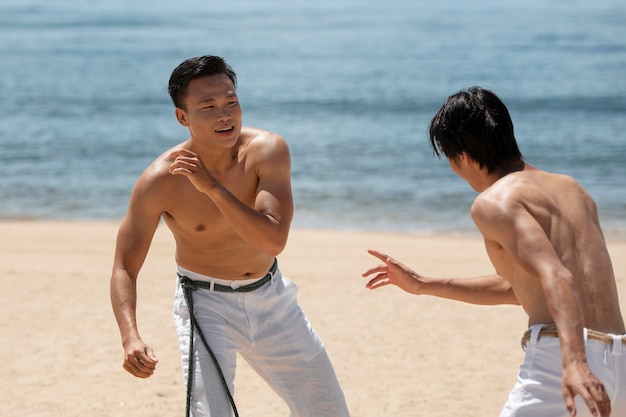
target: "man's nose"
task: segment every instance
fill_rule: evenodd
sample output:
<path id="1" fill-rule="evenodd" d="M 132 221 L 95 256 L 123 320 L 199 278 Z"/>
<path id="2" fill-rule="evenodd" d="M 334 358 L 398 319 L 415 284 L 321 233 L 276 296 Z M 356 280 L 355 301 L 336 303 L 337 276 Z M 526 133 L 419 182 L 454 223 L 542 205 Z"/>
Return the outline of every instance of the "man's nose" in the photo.
<path id="1" fill-rule="evenodd" d="M 221 120 L 227 120 L 231 118 L 231 114 L 230 111 L 226 108 L 222 108 L 221 107 L 220 112 L 218 115 L 218 119 Z"/>

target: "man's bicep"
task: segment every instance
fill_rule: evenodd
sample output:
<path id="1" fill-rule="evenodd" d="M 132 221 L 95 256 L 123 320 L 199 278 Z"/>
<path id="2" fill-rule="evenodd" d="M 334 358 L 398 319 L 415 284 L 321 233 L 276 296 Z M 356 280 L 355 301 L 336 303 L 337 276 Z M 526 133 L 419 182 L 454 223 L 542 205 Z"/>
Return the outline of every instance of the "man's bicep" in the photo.
<path id="1" fill-rule="evenodd" d="M 291 168 L 289 152 L 286 145 L 283 141 L 276 148 L 271 158 L 261 162 L 261 166 L 259 170 L 259 180 L 255 203 L 255 209 L 274 218 L 279 222 L 289 224 L 293 215 L 293 201 L 291 185 Z"/>
<path id="2" fill-rule="evenodd" d="M 508 206 L 492 207 L 485 207 L 472 213 L 479 229 L 486 239 L 496 242 L 522 267 L 533 276 L 540 276 L 541 272 L 545 267 L 559 260 L 546 233 L 539 223 L 523 205 L 513 204 Z"/>
<path id="3" fill-rule="evenodd" d="M 144 261 L 150 246 L 152 238 L 158 224 L 158 219 L 156 223 L 144 219 L 139 219 L 131 217 L 126 217 L 122 223 L 118 232 L 115 256 L 115 267 L 126 270 L 130 274 L 136 276 Z"/>
<path id="4" fill-rule="evenodd" d="M 144 260 L 159 222 L 161 213 L 159 206 L 151 195 L 139 182 L 132 193 L 127 212 L 120 226 L 117 237 L 116 248 L 115 263 L 116 267 L 127 269 L 132 274 L 137 274 Z"/>

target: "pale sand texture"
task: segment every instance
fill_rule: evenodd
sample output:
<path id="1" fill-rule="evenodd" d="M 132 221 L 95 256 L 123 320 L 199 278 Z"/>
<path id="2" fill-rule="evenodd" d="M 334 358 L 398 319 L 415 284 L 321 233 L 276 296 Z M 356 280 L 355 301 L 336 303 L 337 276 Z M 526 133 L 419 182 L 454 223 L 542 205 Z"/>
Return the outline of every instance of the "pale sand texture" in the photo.
<path id="1" fill-rule="evenodd" d="M 496 416 L 512 385 L 523 354 L 518 343 L 527 323 L 522 308 L 512 306 L 480 307 L 427 297 L 410 296 L 393 287 L 366 291 L 361 273 L 378 262 L 365 253 L 369 247 L 384 251 L 427 275 L 454 275 L 467 277 L 492 272 L 479 237 L 422 236 L 353 232 L 293 230 L 287 249 L 278 259 L 283 272 L 300 286 L 299 302 L 325 342 L 345 392 L 353 417 L 474 416 Z M 185 396 L 171 311 L 174 282 L 173 242 L 168 230 L 160 227 L 139 281 L 139 328 L 145 340 L 153 346 L 160 361 L 156 375 L 146 380 L 133 378 L 121 368 L 122 352 L 117 327 L 110 307 L 108 287 L 117 222 L 93 223 L 18 222 L 0 224 L 0 404 L 0 416 L 107 416 L 124 417 L 183 416 Z M 241 417 L 288 416 L 287 408 L 241 360 L 236 381 L 236 399 Z M 626 312 L 626 242 L 616 241 L 610 243 L 623 308 Z"/>

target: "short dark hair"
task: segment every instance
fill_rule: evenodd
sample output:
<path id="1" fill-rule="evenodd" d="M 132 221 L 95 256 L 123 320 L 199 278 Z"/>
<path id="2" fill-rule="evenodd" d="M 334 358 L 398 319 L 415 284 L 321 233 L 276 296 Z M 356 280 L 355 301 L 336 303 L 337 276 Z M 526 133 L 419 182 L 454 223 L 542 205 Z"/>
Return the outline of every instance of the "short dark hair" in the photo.
<path id="1" fill-rule="evenodd" d="M 189 82 L 196 78 L 221 74 L 226 74 L 236 88 L 237 82 L 236 75 L 232 68 L 227 64 L 223 58 L 216 56 L 207 55 L 203 56 L 191 58 L 184 61 L 173 70 L 169 80 L 168 88 L 168 92 L 175 106 L 179 108 L 184 108 L 184 100 Z"/>
<path id="2" fill-rule="evenodd" d="M 440 158 L 443 153 L 448 159 L 456 160 L 464 151 L 490 173 L 494 172 L 503 165 L 508 162 L 521 159 L 522 155 L 518 147 L 514 134 L 514 127 L 508 110 L 504 104 L 492 91 L 479 87 L 473 87 L 466 90 L 462 90 L 450 96 L 431 120 L 429 128 L 430 141 L 435 154 Z"/>

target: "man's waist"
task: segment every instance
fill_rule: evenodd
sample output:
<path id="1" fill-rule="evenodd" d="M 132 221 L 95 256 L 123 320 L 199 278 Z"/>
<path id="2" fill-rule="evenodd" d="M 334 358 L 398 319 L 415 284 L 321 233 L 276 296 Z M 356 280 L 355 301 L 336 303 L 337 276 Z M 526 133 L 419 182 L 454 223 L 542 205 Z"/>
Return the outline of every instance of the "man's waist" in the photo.
<path id="1" fill-rule="evenodd" d="M 612 346 L 615 341 L 620 342 L 626 346 L 626 335 L 615 335 L 589 329 L 584 329 L 584 331 L 588 340 L 594 340 L 604 342 Z M 543 325 L 538 331 L 536 338 L 537 343 L 542 338 L 546 337 L 559 338 L 557 327 L 553 325 Z M 522 347 L 525 349 L 527 345 L 531 340 L 532 336 L 532 329 L 528 329 L 524 334 L 521 340 Z"/>
<path id="2" fill-rule="evenodd" d="M 233 260 L 224 258 L 219 260 L 211 258 L 204 259 L 195 257 L 185 257 L 185 259 L 177 259 L 176 266 L 177 271 L 195 280 L 200 280 L 207 281 L 215 279 L 226 281 L 252 281 L 264 277 L 275 261 L 276 258 L 263 256 L 255 259 L 240 259 Z"/>
<path id="3" fill-rule="evenodd" d="M 278 270 L 277 261 L 275 258 L 274 262 L 265 276 L 249 279 L 235 279 L 231 280 L 213 277 L 193 272 L 181 267 L 177 267 L 177 274 L 183 286 L 194 290 L 200 288 L 221 292 L 249 292 L 261 287 L 271 280 Z"/>

